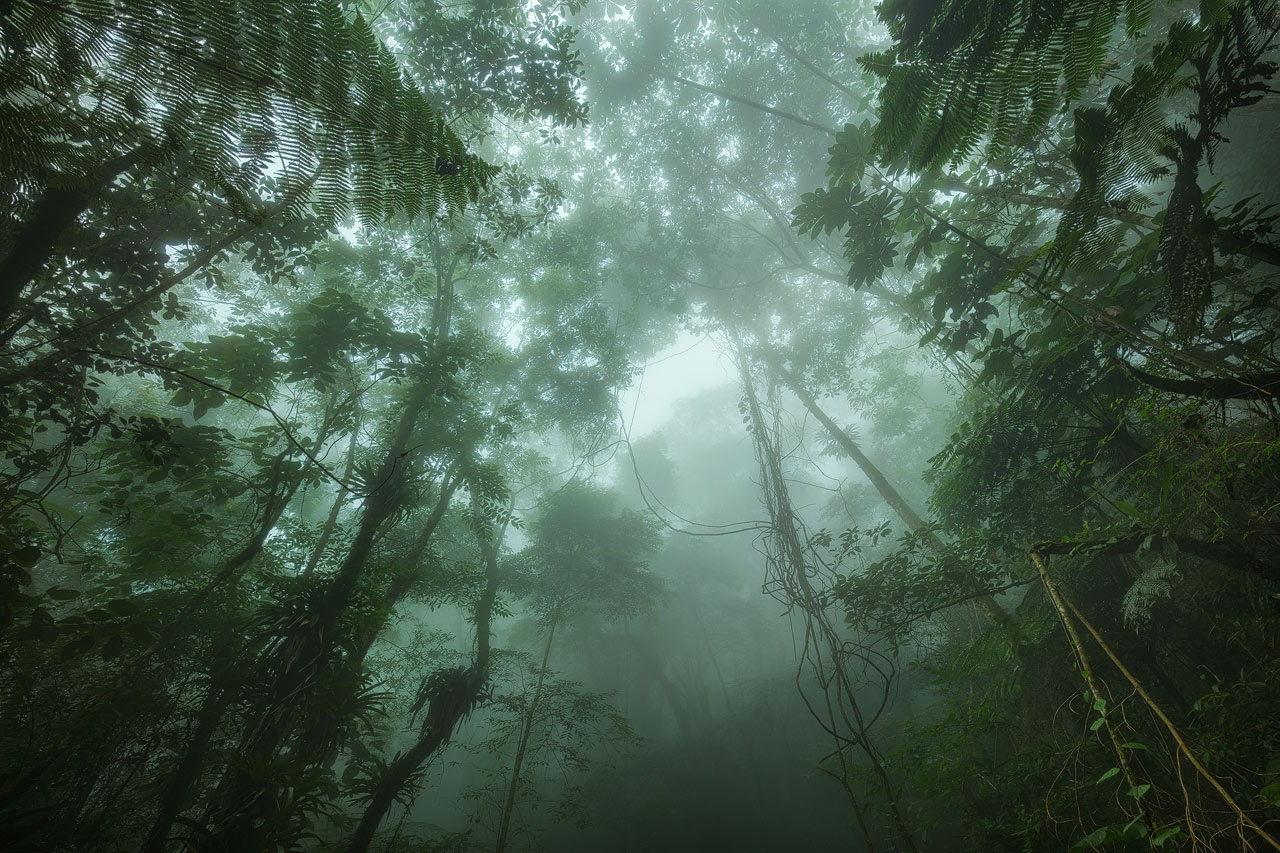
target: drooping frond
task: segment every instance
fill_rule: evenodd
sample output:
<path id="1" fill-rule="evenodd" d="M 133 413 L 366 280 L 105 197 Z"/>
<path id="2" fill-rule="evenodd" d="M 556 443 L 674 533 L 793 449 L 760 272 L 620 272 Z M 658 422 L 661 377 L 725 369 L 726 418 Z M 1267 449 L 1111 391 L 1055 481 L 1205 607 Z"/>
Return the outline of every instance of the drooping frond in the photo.
<path id="1" fill-rule="evenodd" d="M 1076 99 L 1105 61 L 1107 47 L 1122 15 L 1128 32 L 1140 32 L 1150 14 L 1151 0 L 984 0 L 977 2 L 943 0 L 888 0 L 877 9 L 896 43 L 889 51 L 862 58 L 863 66 L 884 78 L 876 137 L 877 149 L 887 160 L 908 153 L 912 169 L 925 170 L 964 160 L 986 137 L 994 154 L 1040 130 L 1063 105 Z"/>
<path id="2" fill-rule="evenodd" d="M 379 39 L 363 14 L 348 14 L 337 0 L 31 0 L 13 5 L 0 19 L 0 172 L 9 177 L 6 193 L 18 207 L 47 187 L 83 185 L 113 153 L 132 152 L 138 162 L 167 162 L 179 157 L 232 202 L 272 178 L 285 196 L 309 195 L 324 219 L 331 222 L 353 210 L 363 222 L 377 222 L 392 214 L 433 215 L 455 211 L 476 198 L 494 170 L 469 153 Z"/>

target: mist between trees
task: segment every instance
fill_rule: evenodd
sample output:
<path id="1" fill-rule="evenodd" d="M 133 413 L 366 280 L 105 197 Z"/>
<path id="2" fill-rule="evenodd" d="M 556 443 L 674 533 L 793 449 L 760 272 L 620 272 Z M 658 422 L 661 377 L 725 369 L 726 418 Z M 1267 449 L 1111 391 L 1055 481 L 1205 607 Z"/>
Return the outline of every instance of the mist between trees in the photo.
<path id="1" fill-rule="evenodd" d="M 0 849 L 15 851 L 1063 851 L 1280 851 L 1280 358 L 1277 354 L 1280 88 L 1278 0 L 787 0 L 201 0 L 0 0 Z"/>

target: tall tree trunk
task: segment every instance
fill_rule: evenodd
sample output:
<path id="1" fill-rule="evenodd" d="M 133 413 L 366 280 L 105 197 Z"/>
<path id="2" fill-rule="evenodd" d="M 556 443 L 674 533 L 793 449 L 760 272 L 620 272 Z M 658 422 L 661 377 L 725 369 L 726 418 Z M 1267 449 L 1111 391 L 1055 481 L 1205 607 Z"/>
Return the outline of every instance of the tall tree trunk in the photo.
<path id="1" fill-rule="evenodd" d="M 236 693 L 231 683 L 230 643 L 214 651 L 223 658 L 222 668 L 212 674 L 208 691 L 196 718 L 196 725 L 178 763 L 164 785 L 159 797 L 157 812 L 149 832 L 140 849 L 140 853 L 163 853 L 174 821 L 190 801 L 192 792 L 199 781 L 212 738 Z"/>
<path id="2" fill-rule="evenodd" d="M 415 578 L 411 573 L 417 571 L 431 546 L 431 542 L 450 505 L 450 501 L 463 481 L 456 475 L 446 474 L 441 486 L 441 491 L 434 508 L 421 527 L 404 563 L 410 572 L 394 578 L 388 586 L 383 598 L 384 613 L 389 615 L 408 593 Z M 359 639 L 356 649 L 352 654 L 352 662 L 361 666 L 382 628 L 381 622 Z"/>
<path id="3" fill-rule="evenodd" d="M 421 379 L 405 403 L 395 434 L 364 507 L 357 533 L 338 571 L 310 613 L 300 614 L 270 658 L 262 664 L 271 675 L 267 695 L 256 713 L 251 714 L 241 738 L 237 759 L 233 760 L 216 793 L 208 818 L 209 833 L 199 840 L 211 850 L 256 849 L 269 842 L 255 825 L 271 799 L 269 790 L 252 776 L 248 768 L 261 765 L 274 757 L 297 727 L 297 710 L 306 708 L 319 678 L 330 665 L 342 615 L 346 612 L 382 526 L 400 507 L 405 482 L 409 442 L 421 410 L 432 395 L 433 384 Z M 322 760 L 323 756 L 315 756 L 311 762 Z"/>
<path id="4" fill-rule="evenodd" d="M 355 647 L 341 664 L 355 677 L 362 673 L 367 656 L 390 615 L 411 589 L 414 579 L 413 573 L 420 566 L 433 537 L 447 510 L 451 498 L 461 482 L 460 478 L 447 474 L 436 506 L 423 525 L 404 563 L 408 571 L 392 579 L 385 591 L 379 615 L 356 638 Z M 317 763 L 331 768 L 341 752 L 332 735 L 335 728 L 345 722 L 325 716 L 314 719 L 301 737 L 302 748 L 311 754 L 324 755 L 325 759 Z"/>
<path id="5" fill-rule="evenodd" d="M 486 586 L 474 610 L 477 636 L 477 649 L 471 665 L 453 691 L 432 698 L 418 740 L 408 751 L 393 760 L 378 782 L 345 853 L 367 853 L 379 825 L 415 772 L 450 739 L 456 726 L 469 714 L 479 699 L 488 681 L 490 657 L 490 627 L 499 581 L 497 558 L 499 543 L 478 534 L 477 539 L 486 570 Z"/>
<path id="6" fill-rule="evenodd" d="M 836 749 L 831 753 L 840 763 L 839 772 L 827 770 L 844 788 L 857 815 L 867 846 L 870 850 L 870 830 L 862 816 L 864 808 L 847 781 L 853 766 L 845 754 L 854 747 L 864 755 L 879 785 L 896 840 L 909 852 L 916 849 L 911 833 L 903 817 L 894 788 L 878 749 L 870 737 L 869 729 L 875 718 L 868 720 L 860 708 L 855 686 L 847 671 L 843 640 L 827 616 L 824 599 L 810 583 L 809 565 L 774 434 L 768 425 L 755 390 L 749 357 L 737 331 L 729 325 L 725 328 L 733 343 L 747 406 L 747 417 L 760 470 L 763 496 L 771 521 L 771 539 L 765 546 L 784 602 L 799 609 L 805 617 L 805 652 L 800 668 L 810 668 L 825 694 L 826 715 L 809 706 L 815 718 L 832 737 Z M 801 696 L 809 703 L 801 687 Z"/>
<path id="7" fill-rule="evenodd" d="M 885 502 L 912 532 L 921 532 L 927 545 L 934 554 L 943 554 L 946 545 L 931 531 L 927 530 L 925 523 L 884 475 L 860 449 L 849 434 L 838 426 L 821 408 L 813 396 L 797 378 L 781 362 L 773 353 L 766 353 L 763 358 L 771 370 L 796 396 L 806 408 L 824 427 L 833 439 L 865 475 Z M 1010 630 L 1014 628 L 1007 614 L 990 594 L 971 599 L 984 617 Z M 1017 638 L 1020 632 L 1009 635 Z"/>
<path id="8" fill-rule="evenodd" d="M 522 716 L 520 734 L 510 779 L 501 816 L 495 848 L 495 853 L 501 853 L 505 850 L 516 800 L 521 773 L 531 733 L 541 699 L 546 676 L 548 672 L 549 659 L 557 623 L 553 619 L 551 623 L 535 688 L 529 704 Z"/>
<path id="9" fill-rule="evenodd" d="M 275 528 L 301 483 L 301 474 L 285 480 L 281 471 L 284 464 L 292 454 L 286 449 L 273 462 L 272 480 L 268 490 L 268 495 L 262 506 L 262 516 L 251 538 L 231 557 L 223 565 L 201 589 L 180 607 L 168 625 L 161 631 L 159 646 L 196 613 L 219 587 L 233 579 L 261 553 L 267 539 Z"/>

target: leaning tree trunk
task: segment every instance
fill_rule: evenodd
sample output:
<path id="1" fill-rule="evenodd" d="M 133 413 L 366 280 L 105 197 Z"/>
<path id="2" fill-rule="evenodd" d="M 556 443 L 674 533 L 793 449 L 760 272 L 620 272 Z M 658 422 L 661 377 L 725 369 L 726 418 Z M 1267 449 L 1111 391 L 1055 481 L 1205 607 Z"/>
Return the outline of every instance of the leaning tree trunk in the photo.
<path id="1" fill-rule="evenodd" d="M 818 765 L 841 783 L 855 812 L 867 850 L 873 845 L 870 830 L 864 815 L 866 810 L 849 783 L 849 772 L 852 768 L 845 751 L 856 747 L 866 759 L 880 787 L 896 841 L 907 851 L 917 850 L 910 831 L 902 815 L 897 796 L 878 748 L 870 738 L 869 729 L 875 718 L 868 720 L 861 710 L 854 683 L 847 670 L 844 641 L 826 614 L 824 598 L 810 583 L 810 565 L 802 537 L 801 522 L 794 511 L 774 431 L 768 425 L 754 387 L 754 380 L 745 348 L 734 328 L 726 327 L 734 346 L 747 406 L 748 423 L 761 475 L 761 488 L 770 519 L 770 535 L 764 546 L 786 605 L 796 607 L 805 618 L 805 653 L 800 667 L 809 667 L 825 692 L 826 715 L 810 710 L 832 738 L 836 749 L 831 753 L 840 763 L 839 773 Z"/>
<path id="2" fill-rule="evenodd" d="M 328 543 L 336 529 L 341 510 L 346 501 L 347 492 L 341 489 L 336 496 L 320 535 L 305 565 L 300 574 L 305 577 L 310 576 L 319 562 Z M 350 484 L 355 468 L 355 459 L 361 425 L 361 419 L 358 410 L 349 440 L 342 483 Z"/>
<path id="3" fill-rule="evenodd" d="M 262 665 L 270 674 L 270 686 L 265 699 L 247 721 L 236 757 L 219 787 L 209 813 L 208 834 L 200 836 L 200 844 L 212 850 L 257 848 L 268 842 L 256 828 L 264 808 L 269 808 L 271 791 L 251 776 L 247 768 L 262 765 L 277 755 L 297 726 L 297 712 L 306 707 L 322 674 L 331 666 L 341 618 L 349 607 L 379 533 L 400 507 L 406 478 L 408 448 L 418 416 L 432 394 L 432 383 L 421 380 L 409 397 L 373 489 L 366 497 L 358 530 L 343 561 L 318 602 L 290 625 L 279 647 Z"/>
<path id="4" fill-rule="evenodd" d="M 196 717 L 196 725 L 178 763 L 166 781 L 159 797 L 157 811 L 150 830 L 140 849 L 140 853 L 162 853 L 167 845 L 172 825 L 190 801 L 205 766 L 206 757 L 213 737 L 236 693 L 234 686 L 235 676 L 234 659 L 229 642 L 219 649 L 215 647 L 214 652 L 223 659 L 212 673 L 209 688 Z"/>
<path id="5" fill-rule="evenodd" d="M 851 436 L 830 418 L 796 376 L 784 367 L 771 352 L 764 357 L 769 367 L 796 396 L 805 407 L 823 426 L 831 437 L 866 476 L 883 500 L 911 531 L 921 533 L 927 546 L 936 555 L 942 554 L 946 547 L 939 537 L 927 528 L 925 523 L 884 475 L 861 450 Z M 988 594 L 975 597 L 972 601 L 986 619 L 1010 631 L 1010 636 L 1017 637 L 1008 615 L 992 596 Z"/>
<path id="6" fill-rule="evenodd" d="M 363 670 L 367 656 L 395 608 L 411 590 L 414 579 L 413 573 L 420 566 L 434 535 L 446 512 L 451 498 L 461 483 L 461 478 L 447 474 L 435 507 L 423 524 L 404 562 L 407 572 L 394 578 L 387 586 L 377 616 L 356 636 L 354 646 L 341 665 L 357 677 Z M 310 722 L 299 741 L 308 754 L 323 756 L 318 765 L 331 768 L 340 754 L 339 745 L 333 735 L 335 731 L 344 721 L 320 715 Z"/>

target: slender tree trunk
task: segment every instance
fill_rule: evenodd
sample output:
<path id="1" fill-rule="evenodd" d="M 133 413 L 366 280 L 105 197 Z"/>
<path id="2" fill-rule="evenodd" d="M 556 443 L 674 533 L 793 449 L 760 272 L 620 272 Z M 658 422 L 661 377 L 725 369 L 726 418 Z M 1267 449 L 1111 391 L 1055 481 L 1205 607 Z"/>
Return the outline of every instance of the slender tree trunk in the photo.
<path id="1" fill-rule="evenodd" d="M 305 578 L 311 575 L 322 556 L 323 552 L 336 528 L 340 512 L 345 503 L 346 492 L 339 490 L 318 540 L 301 573 Z M 357 416 L 353 426 L 346 457 L 343 482 L 350 483 L 354 470 L 355 457 L 361 426 L 357 405 Z"/>
<path id="2" fill-rule="evenodd" d="M 414 573 L 421 564 L 435 532 L 442 520 L 452 497 L 461 482 L 456 476 L 446 475 L 436 506 L 423 525 L 405 561 L 408 572 L 394 578 L 386 589 L 378 618 L 357 636 L 355 648 L 341 664 L 351 673 L 358 676 L 363 671 L 366 658 L 390 615 L 412 588 Z M 326 755 L 325 759 L 318 763 L 331 768 L 341 752 L 331 735 L 336 724 L 341 722 L 328 717 L 320 717 L 310 723 L 301 738 L 302 748 L 313 754 Z"/>
<path id="3" fill-rule="evenodd" d="M 553 620 L 550 626 L 541 665 L 532 698 L 522 717 L 520 734 L 510 779 L 501 816 L 495 848 L 495 853 L 503 853 L 506 846 L 515 805 L 523 763 L 541 699 L 546 676 L 548 672 L 549 659 L 557 623 Z"/>
<path id="4" fill-rule="evenodd" d="M 709 86 L 675 75 L 663 72 L 655 72 L 662 78 L 674 83 L 701 91 L 726 101 L 736 103 L 792 122 L 824 133 L 835 135 L 839 133 L 839 129 L 769 105 L 714 87 Z"/>
<path id="5" fill-rule="evenodd" d="M 435 533 L 448 509 L 453 495 L 461 484 L 461 478 L 446 474 L 441 486 L 441 493 L 433 510 L 420 528 L 418 536 L 405 560 L 405 566 L 412 572 L 417 570 L 425 557 Z M 386 614 L 390 614 L 409 592 L 414 579 L 412 574 L 404 574 L 393 579 L 385 592 L 383 606 Z M 381 630 L 382 624 L 370 629 L 360 640 L 356 650 L 352 655 L 352 661 L 359 669 Z"/>
<path id="6" fill-rule="evenodd" d="M 439 727 L 425 732 L 408 751 L 394 759 L 380 778 L 347 849 L 348 853 L 365 853 L 371 845 L 378 826 L 394 804 L 397 797 L 419 767 L 445 743 L 452 732 Z"/>
<path id="7" fill-rule="evenodd" d="M 421 379 L 409 396 L 371 494 L 365 500 L 361 521 L 346 557 L 313 610 L 300 615 L 264 666 L 271 673 L 269 693 L 242 733 L 238 754 L 218 788 L 209 816 L 209 835 L 200 839 L 211 850 L 257 848 L 266 842 L 255 823 L 271 799 L 269 790 L 253 779 L 248 769 L 274 757 L 297 726 L 297 710 L 305 708 L 323 671 L 332 665 L 332 649 L 339 633 L 339 620 L 348 607 L 383 523 L 393 516 L 402 501 L 409 444 L 418 416 L 432 394 L 432 384 Z M 320 754 L 313 761 L 323 760 Z"/>
<path id="8" fill-rule="evenodd" d="M 806 408 L 826 429 L 831 437 L 852 460 L 872 484 L 879 495 L 909 529 L 915 532 L 924 530 L 927 525 L 883 474 L 860 449 L 849 434 L 838 426 L 817 404 L 816 400 L 798 380 L 775 360 L 768 360 L 768 362 L 776 374 L 797 397 Z M 932 550 L 941 552 L 943 544 L 934 533 L 926 531 L 924 535 Z"/>
<path id="9" fill-rule="evenodd" d="M 275 459 L 275 469 L 267 500 L 263 503 L 262 517 L 251 539 L 216 572 L 212 578 L 181 607 L 160 635 L 161 642 L 168 639 L 172 633 L 188 621 L 218 588 L 234 578 L 260 554 L 268 537 L 275 528 L 301 482 L 301 476 L 296 476 L 284 482 L 279 470 L 289 455 L 287 451 Z"/>
<path id="10" fill-rule="evenodd" d="M 904 819 L 887 769 L 869 733 L 870 724 L 859 705 L 856 689 L 846 669 L 842 638 L 829 621 L 822 598 L 809 581 L 809 567 L 776 442 L 768 426 L 754 388 L 754 382 L 746 350 L 735 328 L 725 327 L 733 343 L 747 405 L 748 420 L 760 470 L 762 488 L 771 523 L 773 541 L 766 546 L 786 603 L 801 610 L 805 617 L 806 653 L 800 667 L 810 667 L 825 693 L 826 718 L 810 705 L 811 712 L 832 738 L 836 749 L 831 753 L 840 763 L 840 774 L 827 770 L 841 782 L 858 816 L 864 812 L 847 780 L 851 766 L 845 752 L 856 747 L 865 757 L 879 784 L 897 842 L 910 852 L 917 849 Z M 865 839 L 871 839 L 867 825 L 861 823 Z"/>

